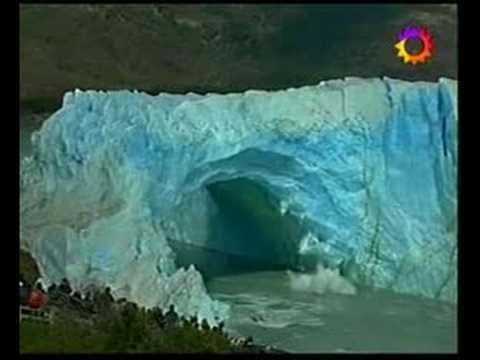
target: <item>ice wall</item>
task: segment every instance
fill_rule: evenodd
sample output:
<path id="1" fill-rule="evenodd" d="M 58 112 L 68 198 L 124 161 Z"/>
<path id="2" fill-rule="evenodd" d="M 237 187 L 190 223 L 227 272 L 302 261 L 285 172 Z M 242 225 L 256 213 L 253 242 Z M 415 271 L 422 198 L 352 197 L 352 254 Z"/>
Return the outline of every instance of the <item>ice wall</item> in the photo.
<path id="1" fill-rule="evenodd" d="M 57 280 L 66 275 L 78 286 L 94 281 L 110 283 L 117 293 L 150 305 L 177 302 L 185 313 L 200 313 L 211 320 L 226 315 L 226 308 L 210 300 L 204 289 L 200 275 L 193 269 L 179 273 L 167 237 L 181 242 L 247 254 L 254 245 L 229 244 L 226 238 L 213 241 L 209 238 L 212 216 L 219 211 L 206 188 L 215 182 L 244 178 L 254 181 L 279 200 L 279 212 L 298 218 L 306 232 L 282 250 L 314 254 L 329 267 L 340 267 L 344 274 L 357 282 L 452 301 L 456 301 L 456 200 L 457 138 L 456 81 L 441 78 L 438 83 L 406 82 L 397 80 L 348 78 L 285 91 L 251 91 L 235 94 L 180 95 L 162 94 L 155 96 L 129 91 L 102 92 L 92 91 L 66 93 L 62 108 L 51 117 L 33 137 L 33 155 L 23 160 L 21 167 L 21 245 L 29 249 L 39 261 L 41 270 L 48 279 Z M 173 296 L 168 284 L 178 289 Z"/>

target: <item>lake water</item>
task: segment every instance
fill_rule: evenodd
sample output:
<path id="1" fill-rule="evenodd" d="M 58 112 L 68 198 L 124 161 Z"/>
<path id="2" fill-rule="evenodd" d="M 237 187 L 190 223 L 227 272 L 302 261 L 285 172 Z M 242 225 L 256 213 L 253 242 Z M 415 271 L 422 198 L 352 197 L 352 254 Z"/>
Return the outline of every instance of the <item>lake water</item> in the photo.
<path id="1" fill-rule="evenodd" d="M 212 296 L 231 305 L 231 315 L 225 326 L 228 332 L 245 336 L 252 336 L 255 343 L 268 344 L 283 350 L 291 352 L 451 352 L 457 352 L 457 305 L 412 296 L 396 294 L 385 290 L 359 289 L 355 295 L 345 295 L 330 293 L 322 294 L 293 290 L 286 272 L 273 271 L 213 278 L 206 284 Z"/>

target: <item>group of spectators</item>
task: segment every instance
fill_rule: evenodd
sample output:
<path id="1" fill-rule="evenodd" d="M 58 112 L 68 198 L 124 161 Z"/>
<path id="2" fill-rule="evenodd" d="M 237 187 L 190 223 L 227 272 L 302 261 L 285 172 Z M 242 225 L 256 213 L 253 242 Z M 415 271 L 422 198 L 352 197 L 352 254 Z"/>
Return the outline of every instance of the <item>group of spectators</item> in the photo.
<path id="1" fill-rule="evenodd" d="M 74 291 L 66 278 L 63 278 L 58 285 L 53 283 L 45 290 L 41 280 L 39 280 L 33 285 L 26 282 L 21 273 L 20 275 L 20 292 L 21 304 L 27 305 L 30 294 L 33 290 L 43 293 L 48 300 L 49 304 L 75 309 L 89 313 L 99 313 L 107 311 L 113 306 L 120 306 L 125 305 L 136 308 L 136 304 L 127 301 L 123 298 L 116 300 L 112 295 L 110 287 L 106 287 L 102 290 L 96 289 L 86 292 L 82 294 L 78 291 Z M 157 307 L 147 310 L 161 328 L 168 326 L 172 326 L 191 325 L 204 330 L 212 330 L 223 334 L 224 328 L 224 322 L 220 322 L 218 326 L 211 327 L 204 318 L 200 323 L 195 315 L 188 319 L 184 316 L 179 316 L 175 310 L 173 303 L 166 312 Z"/>
<path id="2" fill-rule="evenodd" d="M 49 286 L 46 290 L 41 279 L 38 279 L 35 284 L 31 284 L 26 281 L 24 276 L 20 273 L 20 304 L 32 307 L 42 307 L 47 304 L 73 308 L 90 312 L 97 312 L 105 309 L 114 303 L 114 299 L 108 286 L 104 291 L 96 291 L 88 292 L 83 295 L 79 292 L 73 290 L 69 282 L 65 277 L 58 285 L 54 283 Z M 41 302 L 41 306 L 33 306 L 32 299 L 37 302 Z"/>
<path id="3" fill-rule="evenodd" d="M 29 306 L 30 308 L 37 309 L 43 307 L 47 301 L 47 297 L 43 288 L 41 281 L 37 281 L 34 285 L 25 280 L 24 276 L 20 273 L 20 280 L 19 285 L 20 295 L 19 293 L 20 301 L 20 305 L 25 306 Z"/>
<path id="4" fill-rule="evenodd" d="M 250 336 L 245 338 L 243 337 L 231 337 L 224 331 L 225 324 L 222 320 L 217 326 L 210 326 L 205 318 L 200 323 L 196 315 L 189 318 L 183 316 L 179 316 L 175 311 L 174 305 L 170 305 L 169 309 L 164 314 L 161 309 L 157 307 L 148 310 L 155 320 L 160 328 L 164 328 L 168 326 L 190 326 L 198 328 L 205 332 L 212 331 L 227 337 L 232 344 L 241 347 L 253 347 L 253 338 Z"/>
<path id="5" fill-rule="evenodd" d="M 76 313 L 82 317 L 88 319 L 93 315 L 104 316 L 108 316 L 114 313 L 124 315 L 137 312 L 139 309 L 138 305 L 123 298 L 115 300 L 112 295 L 110 287 L 106 287 L 103 289 L 93 288 L 83 293 L 78 291 L 74 291 L 69 282 L 65 277 L 58 285 L 54 283 L 49 286 L 45 290 L 41 280 L 32 285 L 27 283 L 22 275 L 20 275 L 20 282 L 21 304 L 31 305 L 32 293 L 44 295 L 44 299 L 48 299 L 48 303 L 49 307 L 57 307 L 70 312 Z M 227 337 L 233 345 L 244 347 L 252 347 L 253 338 L 249 337 L 245 338 L 231 337 L 223 330 L 225 325 L 223 321 L 215 326 L 210 326 L 205 318 L 201 321 L 195 316 L 188 318 L 184 316 L 180 316 L 175 310 L 174 305 L 170 305 L 166 312 L 157 306 L 146 310 L 148 317 L 152 318 L 160 329 L 179 326 L 189 326 L 194 327 L 206 332 L 212 331 Z"/>

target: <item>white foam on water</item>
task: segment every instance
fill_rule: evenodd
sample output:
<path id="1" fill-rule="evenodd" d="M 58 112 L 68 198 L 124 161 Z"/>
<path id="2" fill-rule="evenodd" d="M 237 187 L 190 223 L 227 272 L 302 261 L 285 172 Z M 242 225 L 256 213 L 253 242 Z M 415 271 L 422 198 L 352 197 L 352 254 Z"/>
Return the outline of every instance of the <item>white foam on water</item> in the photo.
<path id="1" fill-rule="evenodd" d="M 252 336 L 255 342 L 271 345 L 285 351 L 310 353 L 325 352 L 439 352 L 456 352 L 456 306 L 427 299 L 368 288 L 358 288 L 355 296 L 338 293 L 345 285 L 338 272 L 326 269 L 317 270 L 315 274 L 307 274 L 279 272 L 267 272 L 244 274 L 211 280 L 208 285 L 213 297 L 231 305 L 231 317 L 226 321 L 225 328 L 231 335 Z M 316 281 L 331 284 L 319 287 Z M 321 296 L 315 291 L 324 291 Z"/>
<path id="2" fill-rule="evenodd" d="M 312 274 L 305 273 L 297 273 L 290 271 L 286 271 L 289 278 L 291 289 L 295 291 L 307 292 L 311 292 L 319 294 L 330 293 L 335 293 L 348 295 L 352 295 L 356 294 L 356 287 L 346 279 L 340 275 L 338 269 L 332 270 L 324 267 L 318 263 L 316 272 Z"/>

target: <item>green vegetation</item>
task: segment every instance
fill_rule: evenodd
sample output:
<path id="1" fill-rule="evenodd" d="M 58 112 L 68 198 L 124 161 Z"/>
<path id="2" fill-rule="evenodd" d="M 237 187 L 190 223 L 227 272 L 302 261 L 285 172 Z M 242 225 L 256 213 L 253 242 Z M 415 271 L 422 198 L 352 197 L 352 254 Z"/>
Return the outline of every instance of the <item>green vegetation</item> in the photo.
<path id="1" fill-rule="evenodd" d="M 83 298 L 76 292 L 71 293 L 64 281 L 59 286 L 53 285 L 49 287 L 49 301 L 45 309 L 52 312 L 52 321 L 48 323 L 24 318 L 20 324 L 20 353 L 233 353 L 274 353 L 283 352 L 269 346 L 255 345 L 251 337 L 244 339 L 232 339 L 223 329 L 223 322 L 211 328 L 204 319 L 200 324 L 195 317 L 188 319 L 177 316 L 172 305 L 165 314 L 157 307 L 148 310 L 124 299 L 115 300 L 111 297 L 109 288 L 102 290 L 97 288 L 87 292 Z"/>
<path id="2" fill-rule="evenodd" d="M 61 108 L 62 104 L 62 97 L 38 97 L 36 98 L 29 98 L 21 99 L 20 103 L 20 107 L 28 110 L 33 113 L 52 113 L 56 111 Z"/>
<path id="3" fill-rule="evenodd" d="M 114 300 L 110 293 L 110 289 L 91 288 L 84 297 L 73 291 L 65 278 L 60 285 L 52 284 L 47 290 L 48 302 L 45 310 L 52 312 L 52 324 L 23 318 L 20 325 L 20 352 L 25 353 L 143 353 L 183 353 L 247 351 L 246 344 L 233 346 L 229 337 L 223 330 L 223 323 L 215 327 L 210 327 L 204 320 L 200 325 L 196 318 L 186 319 L 176 314 L 173 307 L 165 313 L 159 308 L 147 309 L 124 299 Z M 27 284 L 32 285 L 40 276 L 36 262 L 26 250 L 20 250 L 20 273 Z"/>
<path id="4" fill-rule="evenodd" d="M 115 314 L 114 318 L 107 322 L 102 327 L 107 335 L 105 345 L 105 350 L 112 352 L 170 352 L 181 353 L 204 352 L 231 352 L 233 349 L 227 337 L 220 332 L 208 328 L 200 329 L 190 321 L 185 321 L 181 324 L 177 323 L 166 324 L 160 328 L 155 320 L 155 312 L 132 306 L 127 306 L 122 312 Z"/>
<path id="5" fill-rule="evenodd" d="M 456 52 L 449 50 L 456 48 L 456 12 L 450 8 L 429 5 L 360 7 L 343 5 L 313 6 L 296 5 L 276 6 L 263 4 L 249 5 L 155 5 L 151 4 L 139 5 L 102 4 L 56 5 L 21 4 L 20 9 L 20 99 L 36 103 L 49 102 L 48 97 L 59 103 L 65 91 L 76 89 L 157 89 L 168 92 L 188 91 L 201 88 L 211 91 L 234 92 L 252 88 L 276 89 L 317 83 L 322 80 L 350 75 L 369 77 L 387 75 L 394 78 L 436 80 L 439 76 L 456 77 Z M 431 63 L 424 67 L 408 67 L 396 58 L 393 49 L 394 34 L 411 21 L 425 24 L 435 34 L 439 47 Z M 426 12 L 432 16 L 425 20 Z"/>
<path id="6" fill-rule="evenodd" d="M 99 352 L 103 351 L 106 339 L 105 335 L 96 331 L 92 328 L 85 326 L 72 325 L 70 321 L 64 320 L 56 322 L 52 325 L 40 322 L 25 320 L 20 324 L 20 351 L 23 353 L 70 353 L 93 352 Z"/>
<path id="7" fill-rule="evenodd" d="M 19 258 L 20 266 L 20 274 L 22 274 L 27 283 L 32 284 L 40 277 L 38 266 L 32 256 L 26 251 L 20 249 L 20 260 Z"/>
<path id="8" fill-rule="evenodd" d="M 58 308 L 52 324 L 36 322 L 31 320 L 23 320 L 20 326 L 20 352 L 25 353 L 126 353 L 187 353 L 210 352 L 230 352 L 235 351 L 227 336 L 218 329 L 204 327 L 200 329 L 190 321 L 164 323 L 160 324 L 157 320 L 158 311 L 141 308 L 132 303 L 127 303 L 121 306 L 117 305 L 99 314 L 83 319 L 73 312 Z"/>

